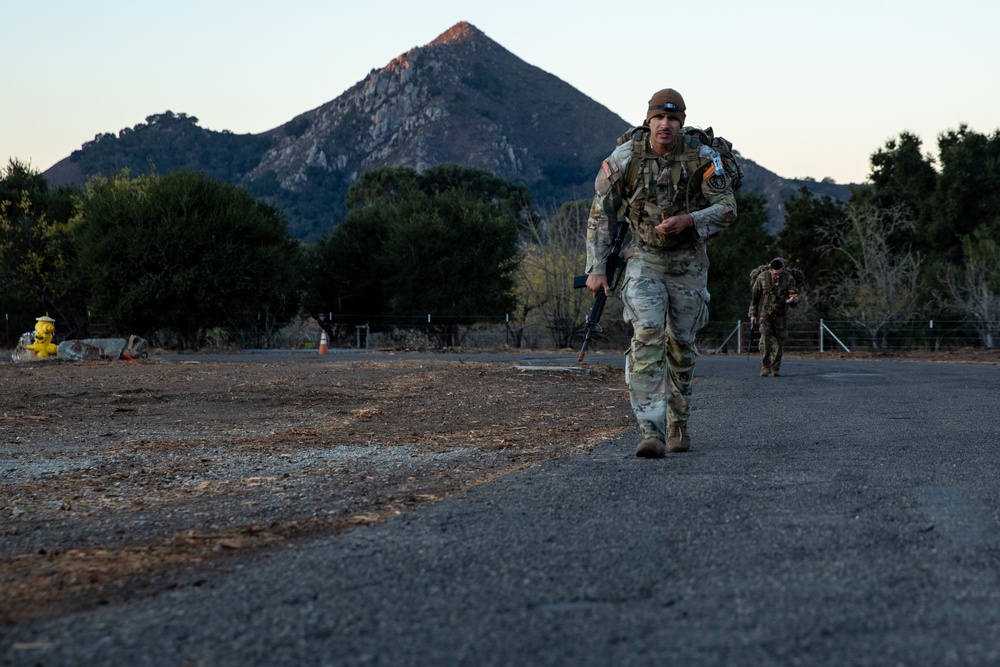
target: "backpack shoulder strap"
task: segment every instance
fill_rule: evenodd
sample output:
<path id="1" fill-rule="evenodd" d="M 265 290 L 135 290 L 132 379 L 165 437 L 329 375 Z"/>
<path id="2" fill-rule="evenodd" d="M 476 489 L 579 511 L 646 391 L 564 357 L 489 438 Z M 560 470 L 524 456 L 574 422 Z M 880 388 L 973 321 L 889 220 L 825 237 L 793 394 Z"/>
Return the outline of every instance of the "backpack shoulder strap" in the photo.
<path id="1" fill-rule="evenodd" d="M 630 142 L 630 158 L 626 168 L 624 177 L 626 186 L 626 191 L 631 194 L 636 190 L 638 177 L 641 166 L 641 162 L 645 149 L 646 139 L 649 133 L 649 126 L 637 126 L 618 138 L 617 145 L 621 146 L 626 141 Z"/>
<path id="2" fill-rule="evenodd" d="M 804 284 L 804 272 L 797 267 L 787 267 L 786 269 L 791 276 L 795 280 L 797 288 L 802 288 Z"/>

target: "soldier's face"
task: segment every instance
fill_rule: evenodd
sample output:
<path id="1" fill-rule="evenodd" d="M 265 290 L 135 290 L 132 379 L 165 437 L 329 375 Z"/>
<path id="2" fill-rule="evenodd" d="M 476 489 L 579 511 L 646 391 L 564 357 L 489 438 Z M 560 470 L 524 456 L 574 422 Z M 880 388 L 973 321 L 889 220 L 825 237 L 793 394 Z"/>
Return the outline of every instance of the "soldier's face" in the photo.
<path id="1" fill-rule="evenodd" d="M 777 279 L 781 274 L 781 269 L 771 269 L 769 268 L 768 270 L 773 279 Z"/>
<path id="2" fill-rule="evenodd" d="M 675 147 L 681 124 L 679 120 L 671 116 L 662 114 L 651 117 L 649 121 L 651 146 L 656 153 L 662 155 L 671 150 Z"/>

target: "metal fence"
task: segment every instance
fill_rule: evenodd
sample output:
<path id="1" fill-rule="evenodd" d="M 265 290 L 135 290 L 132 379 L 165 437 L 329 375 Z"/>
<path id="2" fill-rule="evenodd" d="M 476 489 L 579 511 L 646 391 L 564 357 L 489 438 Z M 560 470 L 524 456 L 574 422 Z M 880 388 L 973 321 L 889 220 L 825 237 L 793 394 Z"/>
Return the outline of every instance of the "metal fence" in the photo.
<path id="1" fill-rule="evenodd" d="M 506 348 L 547 350 L 564 349 L 557 342 L 571 340 L 570 348 L 578 348 L 582 342 L 583 326 L 579 325 L 569 337 L 563 328 L 538 324 L 518 325 L 505 317 L 485 318 L 473 325 L 449 324 L 447 318 L 430 318 L 421 322 L 411 321 L 375 328 L 368 325 L 341 326 L 331 345 L 339 347 L 406 350 L 447 349 L 463 348 L 478 349 Z M 930 320 L 894 322 L 892 326 L 875 334 L 856 322 L 845 320 L 790 321 L 785 348 L 788 352 L 858 351 L 875 349 L 892 350 L 947 350 L 986 347 L 973 322 L 960 320 Z M 712 322 L 699 333 L 698 344 L 702 353 L 735 354 L 746 351 L 749 321 Z M 622 321 L 613 319 L 602 325 L 603 331 L 595 335 L 589 349 L 593 351 L 625 351 L 629 346 L 631 331 Z M 299 330 L 299 336 L 305 331 L 305 337 L 295 347 L 314 347 L 318 345 L 320 330 L 316 324 Z M 755 333 L 754 351 L 758 347 Z"/>
<path id="2" fill-rule="evenodd" d="M 875 332 L 854 320 L 821 320 L 790 322 L 787 328 L 788 337 L 784 347 L 788 352 L 822 352 L 836 350 L 852 351 L 863 350 L 922 350 L 935 351 L 985 347 L 982 337 L 973 322 L 964 320 L 919 320 L 898 321 Z M 700 342 L 703 347 L 711 347 L 714 352 L 722 354 L 746 351 L 749 322 L 742 321 L 727 325 L 715 322 L 701 332 Z"/>
<path id="3" fill-rule="evenodd" d="M 582 342 L 583 324 L 558 326 L 535 323 L 517 323 L 507 316 L 451 318 L 427 315 L 378 324 L 327 323 L 334 333 L 328 342 L 331 347 L 351 349 L 432 350 L 467 349 L 530 349 L 541 350 L 578 349 Z M 973 348 L 988 349 L 974 322 L 965 320 L 916 320 L 896 322 L 888 329 L 875 335 L 856 322 L 845 320 L 790 321 L 785 349 L 789 352 L 808 352 L 880 350 L 951 350 Z M 318 349 L 322 330 L 314 318 L 302 318 L 295 323 L 261 336 L 261 332 L 231 332 L 219 340 L 207 335 L 207 345 L 221 347 L 265 347 L 275 349 Z M 712 322 L 699 333 L 698 344 L 702 354 L 745 354 L 749 327 L 748 321 L 733 322 Z M 631 330 L 620 318 L 608 317 L 601 322 L 602 330 L 593 337 L 589 350 L 593 352 L 622 352 L 629 347 Z M 170 347 L 170 340 L 156 338 L 151 345 Z M 472 319 L 479 320 L 476 324 L 458 324 Z"/>

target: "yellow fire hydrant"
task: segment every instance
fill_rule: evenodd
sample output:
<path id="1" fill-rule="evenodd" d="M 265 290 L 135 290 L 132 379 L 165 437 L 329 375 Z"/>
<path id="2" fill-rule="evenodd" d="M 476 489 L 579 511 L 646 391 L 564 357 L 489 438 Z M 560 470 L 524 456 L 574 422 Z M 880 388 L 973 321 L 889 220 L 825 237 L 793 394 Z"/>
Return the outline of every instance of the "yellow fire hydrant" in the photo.
<path id="1" fill-rule="evenodd" d="M 34 328 L 34 342 L 23 347 L 32 351 L 40 358 L 45 358 L 56 355 L 59 347 L 51 342 L 55 334 L 55 320 L 47 315 L 36 318 L 36 324 Z"/>

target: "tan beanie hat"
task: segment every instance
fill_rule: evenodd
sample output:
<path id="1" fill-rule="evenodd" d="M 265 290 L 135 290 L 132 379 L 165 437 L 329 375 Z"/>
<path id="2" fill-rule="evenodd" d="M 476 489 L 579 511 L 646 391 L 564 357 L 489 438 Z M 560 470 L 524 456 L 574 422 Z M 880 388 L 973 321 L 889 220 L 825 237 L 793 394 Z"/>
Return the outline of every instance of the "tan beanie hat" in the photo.
<path id="1" fill-rule="evenodd" d="M 657 92 L 650 98 L 645 122 L 648 124 L 650 119 L 655 116 L 664 113 L 669 117 L 673 117 L 679 120 L 682 126 L 685 121 L 685 114 L 686 110 L 684 101 L 681 95 L 675 89 L 667 88 Z"/>

